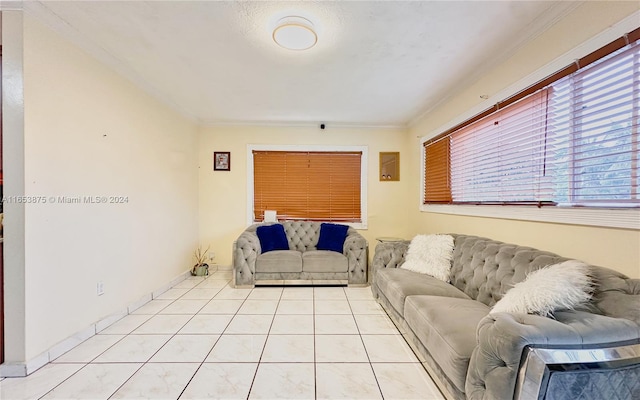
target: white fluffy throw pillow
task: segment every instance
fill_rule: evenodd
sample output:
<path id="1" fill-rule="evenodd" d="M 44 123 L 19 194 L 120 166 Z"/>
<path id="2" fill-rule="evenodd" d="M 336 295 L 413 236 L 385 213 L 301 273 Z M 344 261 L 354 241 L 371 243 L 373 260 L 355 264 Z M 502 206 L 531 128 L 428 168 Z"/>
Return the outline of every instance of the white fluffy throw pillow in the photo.
<path id="1" fill-rule="evenodd" d="M 453 253 L 454 241 L 452 236 L 448 235 L 417 235 L 412 239 L 405 257 L 405 261 L 400 267 L 406 269 L 416 272 L 427 274 L 443 281 L 449 282 L 450 276 L 451 261 Z"/>
<path id="2" fill-rule="evenodd" d="M 579 261 L 570 260 L 561 263 L 548 266 L 532 272 L 523 281 L 516 284 L 512 289 L 508 290 L 504 297 L 494 305 L 489 314 L 501 312 L 536 314 L 550 317 L 555 310 L 569 310 L 586 303 L 590 300 L 594 285 L 588 266 Z"/>

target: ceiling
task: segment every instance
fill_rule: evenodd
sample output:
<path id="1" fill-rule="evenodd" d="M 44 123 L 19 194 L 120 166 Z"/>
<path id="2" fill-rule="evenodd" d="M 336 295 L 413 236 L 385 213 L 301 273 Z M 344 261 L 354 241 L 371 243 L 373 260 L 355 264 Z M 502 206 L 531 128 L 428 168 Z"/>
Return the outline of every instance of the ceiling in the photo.
<path id="1" fill-rule="evenodd" d="M 578 3 L 563 1 L 315 1 L 290 2 L 257 1 L 35 1 L 25 3 L 25 10 L 180 113 L 202 124 L 304 124 L 324 122 L 332 125 L 405 127 L 445 99 L 471 83 L 490 67 L 504 60 L 520 46 L 535 37 L 572 9 Z M 313 21 L 319 41 L 311 50 L 299 52 L 283 49 L 273 42 L 271 34 L 277 20 L 287 15 L 299 15 Z"/>

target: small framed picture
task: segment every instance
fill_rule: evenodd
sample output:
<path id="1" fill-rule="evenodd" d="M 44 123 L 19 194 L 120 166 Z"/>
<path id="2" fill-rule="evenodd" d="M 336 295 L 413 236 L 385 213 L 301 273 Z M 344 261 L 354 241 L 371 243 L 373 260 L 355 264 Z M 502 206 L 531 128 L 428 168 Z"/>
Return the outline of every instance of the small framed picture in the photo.
<path id="1" fill-rule="evenodd" d="M 230 152 L 214 152 L 214 171 L 230 171 Z"/>

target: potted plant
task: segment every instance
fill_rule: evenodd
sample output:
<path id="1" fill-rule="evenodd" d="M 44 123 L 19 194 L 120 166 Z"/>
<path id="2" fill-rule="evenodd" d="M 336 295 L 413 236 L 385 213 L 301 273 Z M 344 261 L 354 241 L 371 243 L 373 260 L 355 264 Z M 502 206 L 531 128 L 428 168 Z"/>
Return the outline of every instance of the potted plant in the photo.
<path id="1" fill-rule="evenodd" d="M 191 276 L 206 276 L 210 273 L 208 272 L 209 266 L 206 262 L 207 256 L 210 246 L 206 250 L 202 251 L 202 247 L 198 246 L 194 253 L 194 255 L 196 262 L 191 271 Z"/>

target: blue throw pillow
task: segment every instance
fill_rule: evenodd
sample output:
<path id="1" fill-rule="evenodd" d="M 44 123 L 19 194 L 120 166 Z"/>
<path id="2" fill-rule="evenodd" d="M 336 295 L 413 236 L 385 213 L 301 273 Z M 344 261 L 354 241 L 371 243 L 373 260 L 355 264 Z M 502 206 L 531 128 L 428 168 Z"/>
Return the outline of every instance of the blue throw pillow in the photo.
<path id="1" fill-rule="evenodd" d="M 269 225 L 260 226 L 255 230 L 260 242 L 262 253 L 264 253 L 275 250 L 289 250 L 289 246 L 283 225 L 279 224 Z"/>
<path id="2" fill-rule="evenodd" d="M 328 250 L 343 253 L 343 248 L 349 226 L 329 223 L 321 223 L 320 232 L 317 248 L 319 250 Z"/>

